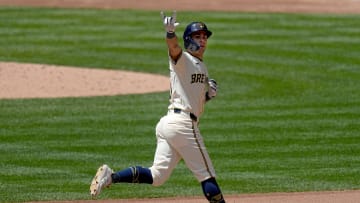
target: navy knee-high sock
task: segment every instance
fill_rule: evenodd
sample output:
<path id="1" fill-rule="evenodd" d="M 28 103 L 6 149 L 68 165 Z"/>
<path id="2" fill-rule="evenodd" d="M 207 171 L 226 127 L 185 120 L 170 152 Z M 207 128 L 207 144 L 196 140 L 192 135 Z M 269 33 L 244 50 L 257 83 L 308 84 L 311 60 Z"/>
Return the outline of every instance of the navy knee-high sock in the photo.
<path id="1" fill-rule="evenodd" d="M 130 167 L 121 171 L 119 171 L 115 173 L 112 174 L 112 182 L 115 183 L 123 182 L 130 183 L 143 183 L 152 184 L 153 182 L 152 174 L 151 173 L 150 169 L 141 167 L 140 166 L 136 166 L 134 167 Z"/>

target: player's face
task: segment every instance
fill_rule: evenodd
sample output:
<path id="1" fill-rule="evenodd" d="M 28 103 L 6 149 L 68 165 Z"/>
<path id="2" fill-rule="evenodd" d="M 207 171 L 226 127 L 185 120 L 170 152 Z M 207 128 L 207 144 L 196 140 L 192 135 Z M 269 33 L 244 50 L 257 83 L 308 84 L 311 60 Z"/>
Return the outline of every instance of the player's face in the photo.
<path id="1" fill-rule="evenodd" d="M 202 56 L 205 51 L 207 43 L 207 38 L 208 40 L 206 33 L 207 32 L 202 31 L 196 32 L 192 34 L 192 38 L 200 47 L 200 49 L 193 54 L 200 56 L 202 59 Z"/>
<path id="2" fill-rule="evenodd" d="M 198 31 L 200 32 L 196 32 L 192 34 L 192 38 L 199 46 L 200 44 L 200 49 L 204 49 L 206 48 L 207 40 L 207 36 L 205 32 L 203 31 Z"/>

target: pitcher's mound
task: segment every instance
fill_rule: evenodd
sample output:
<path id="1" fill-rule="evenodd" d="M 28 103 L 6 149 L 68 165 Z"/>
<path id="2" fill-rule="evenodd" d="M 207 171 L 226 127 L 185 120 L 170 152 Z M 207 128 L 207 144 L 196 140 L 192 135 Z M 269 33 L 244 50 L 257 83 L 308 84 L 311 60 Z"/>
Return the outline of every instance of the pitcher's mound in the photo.
<path id="1" fill-rule="evenodd" d="M 7 62 L 5 63 L 0 63 L 0 98 L 43 98 L 66 97 L 98 96 L 132 94 L 139 94 L 166 91 L 169 89 L 169 77 L 158 75 L 126 71 L 95 69 L 36 64 L 24 64 Z"/>

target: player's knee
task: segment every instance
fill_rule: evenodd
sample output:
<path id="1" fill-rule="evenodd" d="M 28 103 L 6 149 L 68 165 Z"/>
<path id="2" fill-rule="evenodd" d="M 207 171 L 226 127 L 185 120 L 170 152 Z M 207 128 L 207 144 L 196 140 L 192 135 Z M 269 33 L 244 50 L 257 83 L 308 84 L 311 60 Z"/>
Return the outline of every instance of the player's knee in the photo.
<path id="1" fill-rule="evenodd" d="M 201 181 L 202 188 L 205 196 L 208 200 L 209 202 L 214 203 L 225 203 L 225 201 L 222 194 L 220 189 L 215 179 L 216 178 L 210 178 L 206 180 L 202 182 Z"/>
<path id="2" fill-rule="evenodd" d="M 150 168 L 150 169 L 152 176 L 153 181 L 152 185 L 155 186 L 160 186 L 166 182 L 167 178 L 162 175 L 160 171 L 153 167 Z"/>

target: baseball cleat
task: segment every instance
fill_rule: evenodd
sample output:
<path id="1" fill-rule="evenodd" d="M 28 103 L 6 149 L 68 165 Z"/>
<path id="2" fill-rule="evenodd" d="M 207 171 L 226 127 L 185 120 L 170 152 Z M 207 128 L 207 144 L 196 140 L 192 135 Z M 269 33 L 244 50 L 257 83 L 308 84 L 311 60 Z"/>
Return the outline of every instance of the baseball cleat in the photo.
<path id="1" fill-rule="evenodd" d="M 112 169 L 105 164 L 98 168 L 97 172 L 91 183 L 90 188 L 90 193 L 93 198 L 100 194 L 101 190 L 106 187 L 108 187 L 111 185 L 112 181 L 112 180 L 111 176 L 113 172 Z"/>

